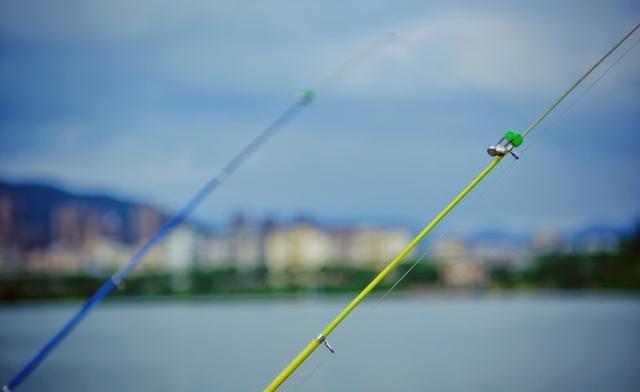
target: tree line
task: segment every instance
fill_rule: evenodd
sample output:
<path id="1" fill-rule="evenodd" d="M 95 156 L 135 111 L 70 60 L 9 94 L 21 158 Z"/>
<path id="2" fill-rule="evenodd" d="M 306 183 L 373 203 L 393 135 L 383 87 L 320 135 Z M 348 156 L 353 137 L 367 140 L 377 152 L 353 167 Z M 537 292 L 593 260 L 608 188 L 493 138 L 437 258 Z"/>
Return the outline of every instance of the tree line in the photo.
<path id="1" fill-rule="evenodd" d="M 371 281 L 379 271 L 372 268 L 350 266 L 334 263 L 313 271 L 286 269 L 277 273 L 271 273 L 264 267 L 241 269 L 231 266 L 213 268 L 197 267 L 182 273 L 157 272 L 141 272 L 128 277 L 112 295 L 116 297 L 175 296 L 189 297 L 211 295 L 302 293 L 334 293 L 358 291 Z M 621 240 L 614 251 L 593 253 L 557 252 L 540 255 L 525 267 L 519 268 L 507 265 L 495 265 L 487 267 L 488 280 L 483 287 L 490 289 L 543 289 L 640 290 L 640 229 L 636 229 L 633 234 Z M 31 299 L 72 298 L 86 298 L 98 289 L 108 276 L 79 273 L 65 274 L 40 274 L 23 272 L 0 275 L 0 301 L 13 301 Z M 444 288 L 442 266 L 432 261 L 424 260 L 412 269 L 395 290 L 437 289 Z M 414 264 L 409 261 L 400 265 L 394 273 L 380 285 L 381 291 L 389 287 Z"/>

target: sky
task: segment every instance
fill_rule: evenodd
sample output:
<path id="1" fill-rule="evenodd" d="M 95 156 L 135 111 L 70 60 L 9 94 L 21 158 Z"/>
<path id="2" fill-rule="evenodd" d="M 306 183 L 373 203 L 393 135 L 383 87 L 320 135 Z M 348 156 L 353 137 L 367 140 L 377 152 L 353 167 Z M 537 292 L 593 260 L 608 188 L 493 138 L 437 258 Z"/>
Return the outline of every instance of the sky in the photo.
<path id="1" fill-rule="evenodd" d="M 5 0 L 0 3 L 0 178 L 16 181 L 46 181 L 75 190 L 107 193 L 147 201 L 170 210 L 179 208 L 247 142 L 290 106 L 300 88 L 317 88 L 317 100 L 261 150 L 195 212 L 198 219 L 220 223 L 239 210 L 258 216 L 310 215 L 324 221 L 400 225 L 416 229 L 429 220 L 490 161 L 485 147 L 496 142 L 507 129 L 523 130 L 600 56 L 640 21 L 640 3 L 632 0 L 507 2 L 443 1 L 263 1 L 250 4 L 234 1 L 124 1 L 68 0 L 43 2 Z M 573 229 L 593 224 L 629 225 L 640 218 L 639 135 L 640 115 L 640 45 L 634 48 L 573 106 L 572 102 L 640 36 L 638 32 L 524 143 L 520 161 L 507 160 L 443 224 L 453 230 L 474 231 L 497 228 L 518 232 Z M 397 37 L 357 63 L 349 60 L 391 32 Z"/>

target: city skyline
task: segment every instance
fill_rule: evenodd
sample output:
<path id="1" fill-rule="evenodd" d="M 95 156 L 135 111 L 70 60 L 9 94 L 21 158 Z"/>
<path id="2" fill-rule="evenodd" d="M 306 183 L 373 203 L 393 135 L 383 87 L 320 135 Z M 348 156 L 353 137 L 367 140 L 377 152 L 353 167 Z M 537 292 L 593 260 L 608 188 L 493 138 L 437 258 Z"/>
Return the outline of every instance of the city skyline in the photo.
<path id="1" fill-rule="evenodd" d="M 53 202 L 49 201 L 44 205 L 29 204 L 29 200 L 41 198 L 38 194 L 60 193 L 62 201 L 54 203 L 56 210 L 52 211 L 52 215 L 67 206 L 76 207 L 80 213 L 82 219 L 89 221 L 95 218 L 96 209 L 89 206 L 95 203 L 111 205 L 106 211 L 120 210 L 119 214 L 128 214 L 123 211 L 134 207 L 144 210 L 153 215 L 154 227 L 167 220 L 175 211 L 163 207 L 146 200 L 131 198 L 125 194 L 105 193 L 97 189 L 91 190 L 78 190 L 48 181 L 44 182 L 23 181 L 13 182 L 0 177 L 0 201 L 8 198 L 21 199 L 14 191 L 25 192 L 29 195 L 21 204 L 22 209 L 31 209 L 40 210 Z M 415 234 L 423 228 L 406 225 L 396 225 L 380 223 L 373 220 L 339 219 L 313 214 L 308 211 L 288 211 L 280 214 L 272 211 L 263 213 L 237 208 L 220 217 L 189 217 L 187 224 L 205 233 L 214 233 L 232 226 L 239 220 L 247 221 L 251 226 L 272 225 L 289 225 L 293 223 L 310 223 L 331 230 L 339 230 L 346 227 L 377 227 L 382 228 L 401 227 Z M 620 235 L 629 234 L 640 224 L 640 220 L 633 220 L 629 224 L 609 225 L 604 222 L 595 222 L 569 230 L 551 227 L 535 228 L 520 232 L 513 232 L 498 225 L 482 227 L 470 231 L 448 228 L 444 230 L 458 236 L 473 238 L 501 237 L 508 238 L 510 242 L 522 243 L 524 239 L 534 236 L 538 232 L 552 232 L 567 238 L 579 237 L 589 232 L 611 232 Z M 139 238 L 153 234 L 153 228 L 147 228 L 142 236 L 132 232 L 119 235 L 124 242 L 133 243 L 132 238 Z M 85 214 L 81 212 L 88 207 Z M 102 206 L 98 211 L 105 210 Z M 50 196 L 44 196 L 46 200 Z"/>
<path id="2" fill-rule="evenodd" d="M 61 272 L 83 271 L 100 273 L 118 268 L 135 250 L 164 224 L 171 214 L 144 203 L 96 194 L 84 195 L 36 184 L 26 185 L 12 185 L 0 182 L 0 270 L 9 271 L 15 270 Z M 244 270 L 263 266 L 276 275 L 291 269 L 317 270 L 326 266 L 347 266 L 377 269 L 396 256 L 415 234 L 407 227 L 393 227 L 359 223 L 328 223 L 320 217 L 302 216 L 295 218 L 276 216 L 263 217 L 247 215 L 239 211 L 223 224 L 213 227 L 188 220 L 149 254 L 140 270 L 182 271 L 194 267 L 218 267 L 231 266 Z M 562 233 L 551 230 L 534 232 L 521 236 L 498 230 L 468 234 L 440 230 L 410 257 L 418 258 L 427 250 L 427 258 L 441 262 L 457 277 L 452 282 L 480 282 L 485 280 L 483 269 L 487 266 L 504 264 L 519 267 L 525 266 L 538 255 L 546 252 L 567 251 L 592 253 L 615 251 L 621 238 L 631 235 L 631 228 L 590 227 L 574 233 Z"/>

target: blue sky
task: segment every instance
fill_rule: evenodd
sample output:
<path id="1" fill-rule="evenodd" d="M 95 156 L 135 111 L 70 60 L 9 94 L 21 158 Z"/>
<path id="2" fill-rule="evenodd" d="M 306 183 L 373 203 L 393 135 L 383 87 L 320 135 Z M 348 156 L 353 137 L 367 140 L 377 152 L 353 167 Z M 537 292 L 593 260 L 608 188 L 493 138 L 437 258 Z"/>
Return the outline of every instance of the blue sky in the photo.
<path id="1" fill-rule="evenodd" d="M 415 229 L 428 220 L 487 163 L 486 146 L 496 141 L 505 129 L 523 129 L 603 53 L 640 20 L 640 4 L 636 1 L 507 2 L 267 1 L 252 4 L 230 1 L 2 1 L 0 12 L 0 176 L 14 180 L 44 179 L 76 189 L 105 191 L 149 201 L 170 209 L 179 207 L 244 144 L 286 108 L 299 88 L 318 86 L 318 100 L 263 149 L 197 211 L 198 218 L 219 223 L 240 208 L 254 214 L 294 215 L 303 212 L 325 220 L 407 225 Z M 629 224 L 640 217 L 639 141 L 640 110 L 640 44 L 564 116 L 555 115 L 525 142 L 523 159 L 498 171 L 445 224 L 461 231 L 501 227 L 507 230 L 569 229 L 592 223 Z M 399 36 L 332 84 L 321 84 L 344 60 L 390 31 Z M 623 52 L 640 37 L 638 33 L 622 48 Z M 548 124 L 555 124 L 535 142 Z"/>

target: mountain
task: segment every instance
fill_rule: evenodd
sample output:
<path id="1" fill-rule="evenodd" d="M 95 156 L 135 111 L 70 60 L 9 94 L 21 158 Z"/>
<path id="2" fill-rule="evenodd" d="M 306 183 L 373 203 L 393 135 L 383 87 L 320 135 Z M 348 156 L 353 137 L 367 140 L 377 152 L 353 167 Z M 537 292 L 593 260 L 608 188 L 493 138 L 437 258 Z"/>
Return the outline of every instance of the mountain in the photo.
<path id="1" fill-rule="evenodd" d="M 55 240 L 72 241 L 81 241 L 98 232 L 124 243 L 133 243 L 160 224 L 166 215 L 156 209 L 134 201 L 99 195 L 73 193 L 54 186 L 30 183 L 11 183 L 0 180 L 0 246 L 9 244 L 25 249 L 43 247 Z"/>

